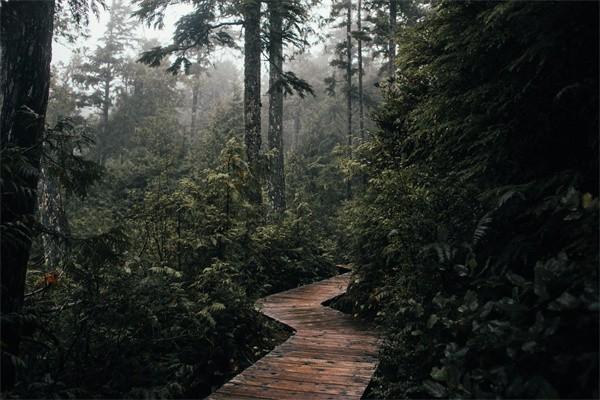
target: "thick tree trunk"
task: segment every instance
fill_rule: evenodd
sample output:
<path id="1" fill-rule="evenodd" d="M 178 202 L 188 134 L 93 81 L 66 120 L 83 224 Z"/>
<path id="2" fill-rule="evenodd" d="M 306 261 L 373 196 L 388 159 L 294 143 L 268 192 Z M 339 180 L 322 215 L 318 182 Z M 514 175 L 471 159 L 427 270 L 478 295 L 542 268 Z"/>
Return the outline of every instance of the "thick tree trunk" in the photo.
<path id="1" fill-rule="evenodd" d="M 397 27 L 397 0 L 390 0 L 389 7 L 389 27 L 390 29 L 388 43 L 388 59 L 389 77 L 392 78 L 395 76 L 395 70 L 396 48 L 396 38 L 395 38 Z"/>
<path id="2" fill-rule="evenodd" d="M 282 14 L 281 0 L 270 0 L 269 5 L 270 38 L 269 47 L 270 70 L 269 73 L 269 96 L 270 100 L 269 105 L 269 119 L 268 142 L 269 149 L 275 152 L 271 167 L 269 178 L 269 196 L 274 209 L 278 213 L 282 213 L 286 208 L 285 196 L 284 156 L 283 141 L 283 92 L 282 79 L 283 57 Z"/>
<path id="3" fill-rule="evenodd" d="M 359 34 L 357 42 L 358 74 L 358 84 L 359 106 L 359 126 L 360 136 L 361 140 L 364 140 L 364 105 L 363 82 L 363 64 L 362 45 L 362 41 L 361 37 L 362 33 L 362 17 L 361 13 L 362 9 L 362 0 L 358 0 L 357 7 L 357 30 Z"/>
<path id="4" fill-rule="evenodd" d="M 54 1 L 12 1 L 3 2 L 1 12 L 0 45 L 1 50 L 0 89 L 2 96 L 2 112 L 0 116 L 0 148 L 3 155 L 12 148 L 22 150 L 27 161 L 34 169 L 39 171 L 41 152 L 41 142 L 48 99 L 54 7 Z M 15 165 L 10 175 L 3 176 L 1 206 L 1 223 L 4 232 L 1 243 L 0 268 L 2 325 L 1 330 L 2 351 L 1 386 L 3 391 L 15 385 L 15 366 L 12 359 L 18 352 L 20 337 L 17 314 L 22 307 L 26 272 L 31 244 L 30 232 L 34 223 L 35 195 L 38 178 L 37 174 L 28 174 Z M 28 234 L 19 236 L 19 240 L 15 240 L 15 228 L 20 223 Z"/>
<path id="5" fill-rule="evenodd" d="M 346 83 L 347 105 L 347 140 L 349 156 L 352 156 L 352 30 L 352 0 L 347 0 L 347 11 L 346 32 L 347 36 L 346 41 L 347 48 L 346 49 L 347 53 L 346 68 Z M 351 198 L 352 194 L 352 188 L 351 179 L 349 178 L 347 182 L 347 198 Z"/>
<path id="6" fill-rule="evenodd" d="M 244 0 L 244 26 L 245 30 L 244 45 L 244 110 L 245 140 L 247 159 L 252 177 L 249 196 L 251 201 L 256 204 L 260 204 L 262 200 L 260 180 L 260 169 L 261 125 L 261 45 L 260 29 L 261 15 L 261 0 Z"/>

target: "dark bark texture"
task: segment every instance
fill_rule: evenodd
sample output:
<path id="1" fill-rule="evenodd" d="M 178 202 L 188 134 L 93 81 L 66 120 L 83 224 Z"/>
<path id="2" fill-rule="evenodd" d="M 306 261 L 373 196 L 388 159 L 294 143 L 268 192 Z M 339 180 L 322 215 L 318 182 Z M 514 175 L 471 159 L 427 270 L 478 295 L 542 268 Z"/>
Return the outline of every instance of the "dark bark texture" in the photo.
<path id="1" fill-rule="evenodd" d="M 270 166 L 269 183 L 269 194 L 272 205 L 276 213 L 282 213 L 286 208 L 285 195 L 284 158 L 283 139 L 283 92 L 282 79 L 283 57 L 282 14 L 282 9 L 281 0 L 271 0 L 269 3 L 269 24 L 270 28 L 269 37 L 269 58 L 270 62 L 269 79 L 269 115 L 268 148 L 275 153 Z"/>
<path id="2" fill-rule="evenodd" d="M 346 39 L 346 49 L 347 53 L 346 68 L 346 84 L 347 106 L 347 140 L 349 156 L 351 156 L 352 138 L 352 1 L 348 0 L 347 4 Z M 347 197 L 351 199 L 352 193 L 352 186 L 350 177 L 348 178 L 347 185 Z"/>
<path id="3" fill-rule="evenodd" d="M 0 43 L 1 48 L 0 89 L 2 96 L 2 113 L 0 117 L 1 149 L 3 156 L 14 150 L 20 150 L 32 168 L 12 168 L 10 176 L 3 176 L 1 207 L 1 221 L 2 229 L 0 278 L 1 284 L 2 338 L 2 391 L 14 386 L 15 370 L 13 359 L 18 353 L 20 335 L 17 315 L 23 303 L 25 277 L 31 244 L 30 234 L 21 235 L 19 240 L 13 240 L 16 235 L 6 235 L 7 231 L 12 231 L 16 225 L 22 224 L 21 232 L 29 233 L 33 226 L 38 175 L 30 170 L 39 171 L 42 138 L 49 91 L 51 50 L 53 26 L 54 1 L 17 1 L 13 0 L 2 3 L 1 14 Z"/>
<path id="4" fill-rule="evenodd" d="M 249 193 L 250 201 L 259 205 L 262 201 L 260 178 L 261 118 L 261 41 L 260 33 L 261 11 L 261 2 L 257 0 L 244 0 L 244 27 L 245 31 L 244 44 L 244 110 L 245 140 L 247 159 L 252 177 Z"/>
<path id="5" fill-rule="evenodd" d="M 389 9 L 389 23 L 390 27 L 388 47 L 388 58 L 389 77 L 393 78 L 395 74 L 396 45 L 396 37 L 395 39 L 397 28 L 397 0 L 390 0 Z"/>
<path id="6" fill-rule="evenodd" d="M 111 104 L 111 100 L 110 95 L 112 82 L 114 78 L 110 72 L 103 83 L 103 87 L 102 110 L 102 122 L 104 137 L 106 138 L 108 132 L 109 112 Z M 111 69 L 113 67 L 108 67 Z"/>
<path id="7" fill-rule="evenodd" d="M 48 165 L 42 161 L 40 181 L 38 187 L 38 209 L 40 222 L 46 231 L 42 234 L 42 238 L 44 253 L 44 261 L 47 268 L 52 269 L 56 269 L 60 268 L 66 254 L 67 246 L 67 238 L 70 232 L 69 226 L 65 211 L 65 199 L 56 178 L 50 175 Z M 50 150 L 44 146 L 46 152 Z"/>
<path id="8" fill-rule="evenodd" d="M 358 0 L 357 5 L 357 30 L 359 34 L 357 41 L 357 52 L 358 70 L 358 74 L 359 116 L 359 126 L 360 136 L 361 140 L 364 140 L 364 105 L 363 82 L 363 73 L 364 75 L 363 66 L 362 43 L 362 0 Z"/>

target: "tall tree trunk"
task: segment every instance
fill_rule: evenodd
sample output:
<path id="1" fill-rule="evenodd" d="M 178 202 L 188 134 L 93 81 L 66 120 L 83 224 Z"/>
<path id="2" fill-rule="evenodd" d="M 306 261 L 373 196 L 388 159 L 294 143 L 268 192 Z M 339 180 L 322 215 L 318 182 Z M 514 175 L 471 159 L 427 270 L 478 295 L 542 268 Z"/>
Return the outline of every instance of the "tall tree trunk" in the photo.
<path id="1" fill-rule="evenodd" d="M 294 135 L 293 146 L 293 150 L 295 150 L 298 148 L 300 141 L 300 137 L 302 126 L 302 122 L 300 118 L 301 112 L 300 105 L 298 105 L 294 118 Z"/>
<path id="2" fill-rule="evenodd" d="M 41 171 L 41 175 L 38 187 L 38 206 L 40 221 L 43 227 L 55 233 L 43 233 L 42 238 L 44 253 L 44 259 L 46 267 L 56 269 L 63 262 L 66 251 L 66 238 L 69 234 L 69 224 L 64 209 L 64 197 L 57 183 L 55 178 L 49 175 L 48 166 L 42 162 Z"/>
<path id="3" fill-rule="evenodd" d="M 2 105 L 0 120 L 0 148 L 4 156 L 11 149 L 21 149 L 27 161 L 34 169 L 39 171 L 41 152 L 41 140 L 43 133 L 49 90 L 54 8 L 54 1 L 13 1 L 2 3 L 0 35 L 0 86 Z M 1 192 L 1 224 L 4 230 L 1 243 L 0 260 L 1 308 L 2 319 L 1 332 L 2 349 L 1 366 L 1 391 L 14 387 L 15 381 L 15 367 L 12 357 L 18 355 L 20 338 L 18 318 L 13 318 L 21 309 L 23 302 L 26 271 L 31 245 L 30 233 L 33 226 L 38 176 L 27 172 L 17 166 L 13 166 L 12 174 L 5 176 Z M 15 240 L 15 224 L 22 224 L 26 233 Z M 14 190 L 19 185 L 22 190 Z"/>
<path id="4" fill-rule="evenodd" d="M 358 0 L 357 7 L 357 30 L 359 34 L 357 41 L 358 74 L 358 83 L 359 105 L 359 128 L 361 141 L 364 140 L 364 104 L 363 81 L 363 66 L 362 43 L 362 18 L 361 14 L 362 8 L 362 0 Z"/>
<path id="5" fill-rule="evenodd" d="M 271 0 L 269 3 L 269 21 L 270 25 L 269 40 L 269 58 L 270 62 L 269 79 L 269 117 L 268 140 L 269 150 L 273 150 L 275 154 L 274 158 L 271 164 L 271 169 L 269 177 L 269 194 L 273 207 L 278 214 L 282 213 L 286 208 L 285 196 L 284 156 L 283 141 L 283 97 L 282 74 L 283 63 L 282 10 L 281 0 Z"/>
<path id="6" fill-rule="evenodd" d="M 349 156 L 352 156 L 352 30 L 352 0 L 347 0 L 347 11 L 346 32 L 347 36 L 346 41 L 347 48 L 346 49 L 347 53 L 346 66 L 346 83 L 347 105 L 347 140 Z M 349 178 L 347 182 L 347 198 L 350 198 L 352 194 L 352 189 L 351 178 Z"/>
<path id="7" fill-rule="evenodd" d="M 110 102 L 110 90 L 112 79 L 110 76 L 104 83 L 104 90 L 102 104 L 102 119 L 104 134 L 108 133 L 107 132 L 109 116 Z"/>
<path id="8" fill-rule="evenodd" d="M 197 123 L 197 113 L 199 100 L 200 84 L 200 76 L 202 72 L 201 65 L 203 59 L 202 54 L 200 51 L 197 58 L 197 70 L 192 76 L 193 81 L 192 90 L 192 102 L 191 117 L 190 134 L 193 135 L 196 133 Z"/>
<path id="9" fill-rule="evenodd" d="M 108 123 L 109 119 L 110 99 L 110 90 L 113 77 L 109 75 L 103 83 L 104 83 L 102 99 L 102 113 L 101 128 L 102 136 L 100 141 L 102 142 L 103 146 L 101 146 L 102 150 L 100 157 L 100 163 L 103 164 L 106 158 L 106 149 L 108 138 Z"/>
<path id="10" fill-rule="evenodd" d="M 259 157 L 261 145 L 261 65 L 261 40 L 260 33 L 261 11 L 261 0 L 244 0 L 244 26 L 245 30 L 244 45 L 244 110 L 245 140 L 247 159 L 252 178 L 249 196 L 251 201 L 256 204 L 260 204 L 262 200 L 260 180 L 260 161 Z"/>
<path id="11" fill-rule="evenodd" d="M 359 129 L 361 142 L 364 142 L 365 138 L 364 117 L 364 94 L 363 81 L 364 73 L 362 47 L 362 37 L 363 33 L 362 28 L 362 0 L 358 0 L 357 5 L 357 29 L 359 33 L 357 42 L 358 74 L 358 84 L 359 106 Z M 367 185 L 367 176 L 363 173 L 361 176 L 362 185 Z"/>
<path id="12" fill-rule="evenodd" d="M 397 27 L 397 0 L 390 0 L 389 7 L 389 27 L 390 29 L 388 43 L 388 59 L 389 77 L 392 78 L 395 76 L 395 70 L 396 48 L 396 38 L 395 38 Z"/>
<path id="13" fill-rule="evenodd" d="M 192 88 L 192 103 L 191 122 L 190 131 L 191 135 L 194 135 L 196 131 L 197 109 L 198 109 L 199 87 L 200 87 L 198 82 L 194 82 Z M 194 79 L 198 78 L 194 76 Z"/>

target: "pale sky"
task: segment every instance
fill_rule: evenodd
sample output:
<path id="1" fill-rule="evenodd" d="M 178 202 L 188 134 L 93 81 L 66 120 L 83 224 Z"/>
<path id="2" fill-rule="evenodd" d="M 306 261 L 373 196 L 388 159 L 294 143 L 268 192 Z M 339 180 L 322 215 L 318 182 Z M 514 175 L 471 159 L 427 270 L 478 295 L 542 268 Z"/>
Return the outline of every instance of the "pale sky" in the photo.
<path id="1" fill-rule="evenodd" d="M 85 40 L 81 39 L 73 44 L 67 43 L 64 40 L 54 41 L 52 61 L 53 65 L 60 63 L 67 63 L 75 49 L 86 47 L 94 49 L 99 38 L 103 35 L 109 15 L 109 11 L 101 11 L 99 18 L 92 17 L 88 28 L 89 38 Z M 168 7 L 165 16 L 165 20 L 164 29 L 158 30 L 141 23 L 138 24 L 137 33 L 139 37 L 151 39 L 155 38 L 159 40 L 161 44 L 169 44 L 171 40 L 175 25 L 179 18 L 189 12 L 193 6 L 189 4 L 176 4 Z M 214 60 L 224 60 L 228 59 L 241 67 L 241 55 L 237 52 L 228 49 L 224 49 L 214 53 L 211 58 Z M 324 0 L 320 6 L 315 11 L 322 16 L 326 16 L 330 7 L 330 0 Z"/>
<path id="2" fill-rule="evenodd" d="M 53 64 L 60 62 L 64 63 L 68 62 L 74 49 L 86 46 L 93 49 L 99 38 L 103 35 L 109 15 L 108 11 L 101 11 L 99 18 L 91 17 L 88 32 L 90 36 L 87 40 L 78 40 L 75 44 L 66 43 L 64 40 L 59 42 L 54 41 L 53 46 Z M 191 9 L 191 5 L 178 4 L 167 8 L 165 16 L 165 28 L 161 30 L 157 30 L 140 23 L 138 25 L 137 32 L 138 36 L 148 38 L 157 38 L 162 44 L 166 44 L 170 42 L 176 21 Z"/>

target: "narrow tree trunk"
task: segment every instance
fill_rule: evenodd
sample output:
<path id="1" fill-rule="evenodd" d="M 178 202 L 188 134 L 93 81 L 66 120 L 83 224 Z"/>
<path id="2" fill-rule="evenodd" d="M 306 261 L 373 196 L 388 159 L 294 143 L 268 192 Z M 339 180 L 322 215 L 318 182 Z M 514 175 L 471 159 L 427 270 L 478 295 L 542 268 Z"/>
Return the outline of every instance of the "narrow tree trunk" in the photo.
<path id="1" fill-rule="evenodd" d="M 198 102 L 200 85 L 197 81 L 198 77 L 194 76 L 195 80 L 192 87 L 192 103 L 191 122 L 190 131 L 191 135 L 194 135 L 196 131 L 196 124 L 197 116 Z"/>
<path id="2" fill-rule="evenodd" d="M 275 153 L 271 168 L 269 179 L 269 193 L 274 210 L 279 214 L 285 210 L 285 187 L 284 164 L 283 133 L 283 92 L 282 79 L 283 57 L 282 16 L 281 0 L 271 0 L 269 3 L 269 19 L 270 25 L 269 40 L 269 58 L 270 62 L 269 81 L 269 119 L 268 142 L 269 150 L 273 150 Z"/>
<path id="3" fill-rule="evenodd" d="M 200 77 L 202 73 L 203 53 L 199 52 L 197 56 L 197 60 L 196 65 L 197 68 L 192 76 L 193 81 L 192 88 L 192 99 L 191 120 L 190 131 L 191 135 L 195 135 L 197 127 L 197 114 L 199 103 L 200 81 Z"/>
<path id="4" fill-rule="evenodd" d="M 108 78 L 104 83 L 104 90 L 102 108 L 102 121 L 105 135 L 107 130 L 109 117 L 110 99 L 110 92 L 111 82 L 112 78 Z"/>
<path id="5" fill-rule="evenodd" d="M 390 29 L 388 43 L 388 54 L 389 62 L 388 66 L 389 70 L 389 77 L 392 78 L 395 76 L 395 70 L 396 48 L 396 38 L 395 38 L 397 27 L 397 0 L 390 0 L 389 9 L 389 21 Z"/>
<path id="6" fill-rule="evenodd" d="M 245 139 L 247 159 L 252 178 L 249 196 L 251 202 L 259 205 L 262 201 L 260 179 L 260 161 L 259 156 L 261 144 L 261 104 L 260 100 L 261 92 L 261 41 L 260 34 L 261 0 L 245 0 L 244 7 L 244 26 L 245 30 L 244 45 L 244 109 Z"/>
<path id="7" fill-rule="evenodd" d="M 22 149 L 27 162 L 35 169 L 39 171 L 41 152 L 41 143 L 48 100 L 54 7 L 54 1 L 9 1 L 2 4 L 0 35 L 0 85 L 2 108 L 0 118 L 0 148 L 3 154 L 7 154 L 8 149 Z M 14 165 L 11 174 L 3 177 L 1 200 L 1 224 L 4 229 L 1 245 L 0 258 L 1 310 L 2 317 L 1 334 L 2 347 L 1 384 L 2 391 L 13 387 L 15 382 L 15 367 L 12 357 L 18 355 L 20 337 L 18 319 L 9 317 L 20 311 L 23 303 L 26 271 L 31 245 L 31 229 L 33 225 L 38 175 L 25 172 L 18 165 Z M 19 231 L 13 227 L 17 224 L 22 224 L 25 235 L 19 235 Z"/>
<path id="8" fill-rule="evenodd" d="M 362 47 L 362 33 L 363 35 L 362 26 L 362 0 L 358 0 L 357 7 L 357 29 L 359 33 L 357 44 L 358 72 L 358 84 L 359 106 L 359 129 L 361 142 L 364 142 L 365 138 L 364 117 L 364 94 L 363 81 L 364 73 Z M 367 176 L 363 173 L 361 176 L 362 185 L 366 185 L 367 181 Z"/>
<path id="9" fill-rule="evenodd" d="M 101 128 L 102 136 L 100 142 L 102 142 L 103 146 L 101 146 L 102 150 L 100 157 L 100 163 L 103 164 L 106 158 L 106 148 L 108 137 L 108 123 L 109 119 L 110 99 L 110 92 L 112 77 L 108 76 L 104 82 L 102 101 L 102 113 Z"/>
<path id="10" fill-rule="evenodd" d="M 362 18 L 361 14 L 362 8 L 362 0 L 358 0 L 357 7 L 357 30 L 359 34 L 357 42 L 358 71 L 358 83 L 359 105 L 359 128 L 361 141 L 364 140 L 364 105 L 363 82 L 363 67 L 362 44 Z"/>
<path id="11" fill-rule="evenodd" d="M 300 118 L 300 107 L 299 105 L 294 117 L 294 134 L 293 149 L 295 150 L 298 148 L 300 140 L 300 136 L 302 127 L 302 122 Z"/>
<path id="12" fill-rule="evenodd" d="M 352 30 L 351 32 L 352 24 L 352 0 L 347 0 L 347 19 L 346 26 L 347 42 L 346 79 L 347 107 L 347 136 L 349 157 L 353 154 L 351 149 L 352 143 Z M 349 178 L 347 182 L 347 198 L 350 198 L 352 194 L 351 179 Z"/>
<path id="13" fill-rule="evenodd" d="M 42 165 L 41 174 L 38 190 L 38 206 L 40 221 L 43 227 L 54 233 L 43 233 L 42 237 L 45 264 L 48 268 L 57 269 L 62 263 L 66 253 L 66 238 L 69 234 L 69 227 L 64 208 L 64 199 L 59 187 L 55 179 L 49 175 L 47 165 Z"/>

